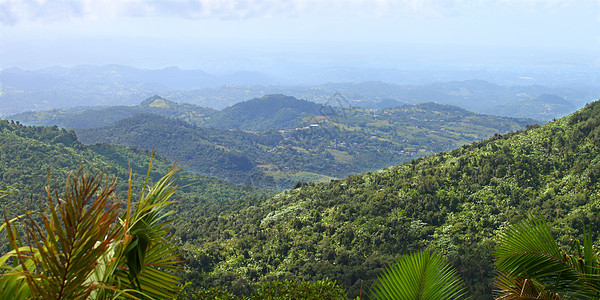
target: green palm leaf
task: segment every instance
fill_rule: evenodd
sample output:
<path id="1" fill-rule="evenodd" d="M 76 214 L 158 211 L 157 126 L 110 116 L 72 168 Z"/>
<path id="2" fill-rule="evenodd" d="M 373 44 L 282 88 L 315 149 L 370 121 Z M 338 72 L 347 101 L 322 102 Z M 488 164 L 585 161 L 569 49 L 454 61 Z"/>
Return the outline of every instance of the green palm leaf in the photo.
<path id="1" fill-rule="evenodd" d="M 396 263 L 389 266 L 378 279 L 371 291 L 372 296 L 376 299 L 460 299 L 465 297 L 465 291 L 462 285 L 460 277 L 457 274 L 448 264 L 446 260 L 439 254 L 426 251 L 422 251 L 406 255 L 397 260 Z"/>
<path id="2" fill-rule="evenodd" d="M 576 253 L 570 254 L 560 249 L 544 219 L 540 216 L 531 215 L 523 220 L 508 227 L 500 234 L 495 253 L 497 269 L 514 283 L 525 278 L 542 293 L 550 295 L 560 294 L 586 298 L 597 298 L 600 290 L 600 281 L 597 254 L 592 251 L 591 232 L 588 231 L 585 235 L 583 250 L 577 240 L 570 249 Z M 506 289 L 506 280 L 502 279 L 497 284 L 500 288 L 499 295 Z"/>
<path id="3" fill-rule="evenodd" d="M 556 293 L 551 292 L 546 290 L 544 286 L 535 280 L 530 278 L 524 278 L 518 277 L 512 278 L 500 273 L 496 279 L 496 290 L 494 293 L 497 300 L 532 300 L 536 299 L 543 300 L 559 300 L 560 296 Z"/>
<path id="4" fill-rule="evenodd" d="M 118 211 L 118 203 L 110 203 L 115 181 L 102 185 L 102 173 L 90 174 L 81 169 L 77 175 L 68 177 L 66 184 L 64 195 L 59 198 L 57 190 L 53 193 L 47 187 L 48 212 L 41 215 L 41 224 L 28 212 L 22 221 L 26 223 L 25 230 L 30 245 L 23 247 L 17 229 L 12 228 L 11 222 L 7 217 L 5 223 L 12 251 L 7 255 L 15 258 L 15 266 L 3 278 L 2 294 L 15 290 L 26 291 L 36 298 L 51 299 L 87 299 L 93 290 L 107 287 L 102 283 L 88 280 L 95 271 L 98 259 L 109 249 L 114 241 L 120 237 L 115 227 Z M 22 285 L 27 283 L 27 289 Z"/>
<path id="5" fill-rule="evenodd" d="M 48 208 L 41 216 L 41 224 L 29 213 L 11 220 L 5 215 L 5 222 L 0 229 L 6 228 L 10 243 L 11 251 L 0 258 L 0 267 L 8 271 L 0 277 L 0 299 L 26 299 L 31 298 L 54 299 L 103 299 L 123 297 L 166 299 L 175 298 L 180 291 L 180 278 L 173 272 L 182 271 L 183 267 L 170 238 L 168 225 L 173 211 L 167 211 L 167 207 L 174 202 L 169 199 L 175 192 L 174 175 L 179 169 L 173 166 L 165 176 L 152 186 L 147 186 L 152 162 L 138 203 L 131 204 L 131 168 L 126 211 L 122 217 L 118 219 L 120 202 L 110 200 L 114 195 L 115 180 L 102 185 L 103 173 L 88 174 L 82 168 L 77 175 L 68 177 L 64 193 L 60 197 L 57 189 L 53 193 L 47 188 Z M 16 220 L 23 222 L 28 243 L 24 245 L 18 231 L 11 224 Z M 12 258 L 12 265 L 6 263 Z"/>
<path id="6" fill-rule="evenodd" d="M 160 299 L 170 299 L 176 297 L 180 290 L 180 278 L 173 273 L 183 270 L 182 263 L 177 254 L 176 249 L 170 240 L 170 229 L 167 225 L 171 222 L 170 217 L 175 212 L 167 210 L 168 206 L 176 201 L 169 200 L 175 192 L 174 175 L 180 168 L 173 167 L 159 180 L 153 186 L 148 186 L 150 171 L 152 165 L 151 161 L 145 183 L 138 202 L 133 203 L 131 199 L 131 170 L 126 212 L 121 218 L 121 229 L 125 237 L 124 241 L 120 244 L 115 246 L 115 257 L 114 264 L 111 268 L 112 272 L 107 272 L 104 280 L 138 297 L 148 297 Z"/>

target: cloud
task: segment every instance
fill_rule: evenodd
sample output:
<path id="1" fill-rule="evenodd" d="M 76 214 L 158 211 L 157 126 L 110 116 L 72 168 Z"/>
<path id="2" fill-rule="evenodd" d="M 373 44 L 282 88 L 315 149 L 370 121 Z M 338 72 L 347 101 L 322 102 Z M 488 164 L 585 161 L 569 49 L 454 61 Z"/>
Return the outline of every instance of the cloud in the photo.
<path id="1" fill-rule="evenodd" d="M 0 24 L 7 25 L 14 25 L 24 20 L 39 20 L 45 22 L 49 22 L 61 20 L 68 18 L 79 18 L 84 16 L 82 1 L 70 0 L 71 1 L 34 0 L 0 0 Z"/>
<path id="2" fill-rule="evenodd" d="M 21 22 L 40 22 L 45 23 L 66 21 L 74 19 L 110 19 L 124 17 L 173 17 L 189 19 L 204 19 L 208 18 L 231 19 L 264 18 L 283 16 L 290 16 L 315 12 L 337 14 L 343 14 L 348 11 L 377 16 L 395 14 L 399 12 L 407 13 L 417 13 L 427 15 L 450 15 L 466 6 L 481 5 L 536 6 L 557 6 L 572 2 L 568 0 L 502 0 L 498 1 L 490 0 L 174 0 L 16 0 L 0 0 L 0 24 L 7 26 L 12 26 Z"/>

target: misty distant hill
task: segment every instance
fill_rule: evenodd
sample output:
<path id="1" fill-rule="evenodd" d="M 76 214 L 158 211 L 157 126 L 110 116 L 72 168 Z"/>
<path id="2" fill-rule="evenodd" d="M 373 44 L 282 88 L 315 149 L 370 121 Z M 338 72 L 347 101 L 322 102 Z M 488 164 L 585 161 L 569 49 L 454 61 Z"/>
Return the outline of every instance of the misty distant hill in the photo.
<path id="1" fill-rule="evenodd" d="M 250 71 L 241 71 L 222 75 L 210 74 L 201 70 L 184 70 L 174 67 L 151 70 L 118 65 L 96 66 L 85 65 L 71 68 L 53 67 L 34 71 L 12 68 L 0 70 L 0 115 L 7 115 L 29 111 L 37 111 L 79 106 L 127 106 L 136 105 L 138 101 L 158 94 L 173 101 L 217 109 L 223 109 L 249 99 L 262 97 L 271 94 L 283 94 L 318 103 L 325 103 L 337 92 L 342 93 L 352 106 L 373 109 L 381 109 L 406 104 L 433 102 L 458 106 L 479 113 L 496 113 L 500 110 L 504 115 L 548 120 L 568 114 L 588 102 L 598 98 L 600 88 L 582 86 L 500 85 L 482 80 L 447 81 L 427 84 L 400 85 L 374 75 L 349 79 L 331 75 L 329 83 L 291 86 L 280 85 L 278 78 L 266 74 Z M 546 94 L 561 97 L 572 105 L 548 103 L 543 106 L 530 105 L 524 112 L 498 107 L 510 103 L 531 99 Z M 403 71 L 404 77 L 410 77 L 411 72 Z M 374 78 L 382 81 L 367 81 Z M 432 74 L 431 80 L 438 78 Z M 358 70 L 346 70 L 353 73 Z"/>
<path id="2" fill-rule="evenodd" d="M 33 71 L 16 68 L 8 68 L 0 71 L 0 86 L 2 90 L 0 94 L 0 114 L 11 114 L 34 110 L 42 110 L 78 106 L 133 105 L 140 99 L 149 97 L 162 91 L 173 90 L 191 90 L 225 85 L 260 84 L 272 84 L 273 82 L 267 75 L 257 72 L 235 72 L 230 74 L 220 75 L 209 74 L 201 70 L 182 70 L 176 67 L 151 70 L 119 65 L 82 65 L 70 68 L 51 67 Z"/>
<path id="3" fill-rule="evenodd" d="M 348 105 L 358 107 L 373 109 L 381 109 L 393 107 L 405 104 L 414 104 L 432 102 L 457 106 L 475 112 L 489 114 L 498 114 L 502 112 L 502 116 L 523 117 L 544 120 L 549 120 L 563 116 L 574 111 L 588 102 L 597 98 L 600 93 L 588 88 L 548 87 L 535 85 L 527 86 L 510 86 L 498 85 L 482 80 L 468 80 L 462 81 L 443 82 L 424 85 L 399 85 L 381 82 L 337 83 L 330 83 L 313 86 L 300 86 L 292 87 L 249 85 L 239 86 L 226 86 L 188 91 L 166 91 L 162 95 L 174 101 L 193 103 L 197 105 L 221 109 L 239 102 L 239 98 L 261 97 L 272 93 L 288 95 L 318 103 L 327 103 L 335 93 L 341 93 L 348 101 Z M 525 111 L 497 110 L 500 105 L 532 99 L 543 95 L 553 95 L 561 98 L 569 104 L 547 103 L 545 107 L 532 105 Z"/>
<path id="4" fill-rule="evenodd" d="M 16 120 L 28 125 L 49 126 L 55 125 L 66 128 L 93 128 L 100 127 L 114 123 L 126 118 L 141 114 L 154 114 L 162 116 L 187 120 L 194 119 L 201 119 L 212 114 L 217 111 L 212 109 L 184 103 L 178 103 L 164 99 L 159 96 L 154 96 L 145 100 L 138 105 L 134 106 L 85 107 L 77 107 L 73 108 L 57 109 L 46 111 L 31 111 L 10 116 L 9 119 Z"/>
<path id="5" fill-rule="evenodd" d="M 41 111 L 32 111 L 9 116 L 9 119 L 16 120 L 28 125 L 57 126 L 74 129 L 100 127 L 115 123 L 121 120 L 141 114 L 153 114 L 182 120 L 198 126 L 231 129 L 239 129 L 253 131 L 262 131 L 272 129 L 287 129 L 299 126 L 303 123 L 303 119 L 322 114 L 322 109 L 324 105 L 283 95 L 269 95 L 242 102 L 219 111 L 190 104 L 171 101 L 156 95 L 143 101 L 137 106 L 83 107 L 79 107 Z"/>
<path id="6" fill-rule="evenodd" d="M 566 115 L 577 109 L 572 103 L 557 95 L 543 94 L 538 96 L 514 101 L 495 107 L 488 112 L 503 116 L 512 116 L 521 117 L 528 116 L 541 120 L 548 120 L 556 117 L 557 116 Z"/>

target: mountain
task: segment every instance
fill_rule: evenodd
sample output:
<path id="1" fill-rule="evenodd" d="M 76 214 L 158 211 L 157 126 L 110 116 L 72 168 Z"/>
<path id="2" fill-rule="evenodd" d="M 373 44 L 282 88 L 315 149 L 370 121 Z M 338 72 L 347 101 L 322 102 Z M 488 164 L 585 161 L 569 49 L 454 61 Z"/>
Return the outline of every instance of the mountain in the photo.
<path id="1" fill-rule="evenodd" d="M 533 118 L 541 120 L 548 120 L 557 116 L 565 115 L 575 110 L 576 109 L 574 105 L 560 96 L 549 94 L 544 94 L 537 96 L 510 102 L 509 103 L 497 106 L 487 112 L 493 112 L 498 115 L 505 116 L 512 116 L 519 117 L 530 116 Z"/>
<path id="2" fill-rule="evenodd" d="M 28 125 L 51 126 L 57 125 L 61 127 L 74 129 L 102 127 L 139 114 L 154 114 L 167 117 L 180 119 L 199 126 L 219 128 L 238 129 L 257 131 L 272 129 L 288 129 L 302 124 L 303 118 L 318 115 L 323 108 L 323 105 L 282 95 L 269 95 L 236 104 L 219 111 L 190 104 L 170 101 L 155 95 L 134 106 L 84 107 L 63 108 L 46 111 L 31 111 L 9 116 L 8 119 L 17 120 Z"/>
<path id="3" fill-rule="evenodd" d="M 37 70 L 27 70 L 12 68 L 0 70 L 0 117 L 30 111 L 47 110 L 78 106 L 96 106 L 135 105 L 142 99 L 158 94 L 173 101 L 193 104 L 214 109 L 223 109 L 245 100 L 272 94 L 284 94 L 322 104 L 327 102 L 336 93 L 342 93 L 353 106 L 375 109 L 389 108 L 402 104 L 414 104 L 428 102 L 453 105 L 472 111 L 489 114 L 495 112 L 497 106 L 529 99 L 546 94 L 558 95 L 568 101 L 574 108 L 548 110 L 544 107 L 530 106 L 525 113 L 516 110 L 517 115 L 508 116 L 539 119 L 538 116 L 544 116 L 544 120 L 561 117 L 595 98 L 599 91 L 595 84 L 584 86 L 570 82 L 549 86 L 533 85 L 540 81 L 514 77 L 509 81 L 488 79 L 494 83 L 483 80 L 462 80 L 470 78 L 486 79 L 491 76 L 486 72 L 476 72 L 467 77 L 446 76 L 438 77 L 441 71 L 425 70 L 403 70 L 396 75 L 402 80 L 393 80 L 387 76 L 379 76 L 391 70 L 372 70 L 367 75 L 351 78 L 343 76 L 326 77 L 324 85 L 313 79 L 311 84 L 277 85 L 280 79 L 263 73 L 248 71 L 242 71 L 218 75 L 199 70 L 184 70 L 174 67 L 150 70 L 118 65 L 108 65 L 102 66 L 84 65 L 70 68 L 54 67 Z M 425 80 L 413 80 L 418 72 Z M 358 70 L 345 70 L 341 68 L 338 72 L 358 72 Z M 311 76 L 321 78 L 325 74 L 314 74 Z M 448 81 L 450 78 L 461 78 L 456 81 Z M 561 74 L 561 80 L 567 79 Z M 506 82 L 502 86 L 497 82 Z M 555 76 L 547 74 L 539 76 Z M 510 109 L 505 113 L 513 113 Z"/>
<path id="4" fill-rule="evenodd" d="M 302 124 L 302 120 L 306 118 L 322 115 L 323 105 L 283 95 L 267 95 L 262 97 L 238 103 L 215 113 L 202 125 L 212 127 L 218 128 L 239 129 L 253 131 L 262 131 L 272 129 L 282 130 L 296 127 Z"/>
<path id="5" fill-rule="evenodd" d="M 171 67 L 151 70 L 119 65 L 81 65 L 70 68 L 53 67 L 37 70 L 25 70 L 17 68 L 9 68 L 0 70 L 0 104 L 0 114 L 13 114 L 35 110 L 45 110 L 77 106 L 132 105 L 140 99 L 147 98 L 162 91 L 190 90 L 204 88 L 212 88 L 225 85 L 260 84 L 270 85 L 275 82 L 267 75 L 257 72 L 238 72 L 220 75 L 209 74 L 201 70 L 182 70 L 176 67 Z"/>
<path id="6" fill-rule="evenodd" d="M 49 110 L 50 111 L 31 111 L 13 115 L 8 117 L 9 119 L 16 120 L 28 125 L 49 126 L 57 126 L 67 128 L 94 128 L 112 124 L 126 118 L 134 116 L 138 114 L 154 114 L 167 117 L 178 118 L 192 121 L 201 120 L 215 113 L 215 110 L 184 103 L 178 103 L 164 99 L 159 96 L 155 95 L 143 101 L 138 106 L 120 106 L 98 107 L 79 107 Z"/>
<path id="7" fill-rule="evenodd" d="M 534 120 L 505 118 L 475 114 L 459 108 L 429 103 L 376 111 L 365 109 L 348 108 L 344 109 L 321 105 L 284 96 L 269 96 L 242 103 L 217 113 L 205 120 L 204 125 L 220 123 L 222 128 L 199 127 L 185 122 L 153 115 L 137 115 L 104 127 L 89 129 L 76 129 L 78 135 L 84 144 L 107 143 L 134 146 L 148 150 L 152 149 L 169 159 L 178 161 L 191 171 L 228 180 L 236 183 L 275 189 L 287 188 L 299 181 L 326 181 L 401 163 L 414 158 L 450 149 L 503 132 L 522 129 Z M 287 129 L 250 132 L 234 129 L 242 126 L 244 121 L 248 124 L 242 128 L 249 130 L 272 127 Z M 285 125 L 298 126 L 290 128 Z"/>
<path id="8" fill-rule="evenodd" d="M 508 224 L 529 213 L 542 214 L 549 223 L 557 240 L 568 248 L 572 239 L 582 234 L 584 226 L 590 226 L 595 241 L 599 239 L 600 227 L 600 102 L 593 102 L 573 114 L 542 126 L 530 126 L 525 130 L 494 136 L 486 140 L 377 171 L 320 184 L 299 184 L 251 207 L 220 210 L 218 215 L 209 213 L 204 217 L 185 221 L 178 230 L 186 244 L 185 258 L 189 268 L 188 278 L 196 288 L 220 287 L 239 294 L 245 293 L 259 282 L 275 279 L 281 280 L 310 281 L 325 278 L 335 279 L 354 297 L 367 288 L 381 270 L 401 255 L 425 248 L 437 251 L 447 257 L 462 276 L 474 299 L 491 299 L 494 274 L 492 253 L 497 233 Z"/>
<path id="9" fill-rule="evenodd" d="M 562 97 L 574 107 L 567 109 L 558 108 L 548 111 L 547 107 L 533 105 L 524 112 L 518 111 L 507 111 L 505 116 L 541 119 L 537 116 L 542 116 L 545 121 L 564 116 L 575 111 L 586 103 L 595 99 L 598 89 L 591 87 L 577 87 L 526 85 L 500 85 L 481 80 L 464 80 L 415 85 L 402 85 L 385 82 L 374 81 L 329 83 L 307 86 L 267 86 L 255 85 L 225 86 L 185 91 L 165 91 L 160 94 L 174 101 L 193 103 L 197 105 L 220 109 L 233 105 L 242 99 L 257 98 L 270 94 L 284 94 L 318 103 L 325 104 L 338 92 L 346 98 L 349 105 L 365 108 L 376 109 L 390 108 L 403 104 L 415 104 L 429 102 L 458 106 L 467 110 L 487 114 L 496 114 L 497 107 L 508 103 L 529 100 L 547 94 Z"/>

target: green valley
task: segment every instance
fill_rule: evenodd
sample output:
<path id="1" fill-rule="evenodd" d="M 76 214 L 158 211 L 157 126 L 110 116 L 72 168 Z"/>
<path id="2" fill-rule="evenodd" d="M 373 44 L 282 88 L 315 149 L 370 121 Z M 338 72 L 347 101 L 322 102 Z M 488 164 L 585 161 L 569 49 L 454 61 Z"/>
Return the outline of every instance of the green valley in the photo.
<path id="1" fill-rule="evenodd" d="M 216 128 L 196 126 L 184 121 L 147 114 L 136 115 L 104 127 L 89 129 L 76 129 L 77 134 L 84 144 L 107 143 L 134 146 L 149 150 L 154 148 L 157 153 L 171 160 L 176 160 L 191 171 L 228 180 L 240 184 L 273 189 L 287 188 L 300 181 L 311 181 L 322 182 L 405 162 L 418 157 L 450 149 L 500 133 L 521 129 L 535 121 L 528 119 L 505 118 L 475 114 L 456 107 L 430 103 L 379 110 L 323 106 L 290 97 L 274 95 L 237 104 L 208 118 L 204 124 L 221 124 Z M 263 131 L 249 131 L 253 129 L 268 129 Z"/>

